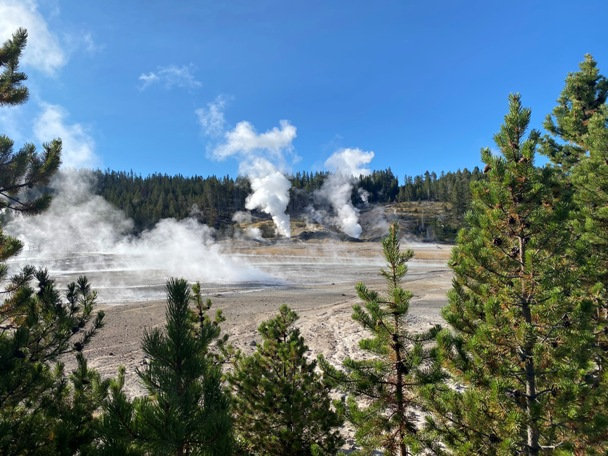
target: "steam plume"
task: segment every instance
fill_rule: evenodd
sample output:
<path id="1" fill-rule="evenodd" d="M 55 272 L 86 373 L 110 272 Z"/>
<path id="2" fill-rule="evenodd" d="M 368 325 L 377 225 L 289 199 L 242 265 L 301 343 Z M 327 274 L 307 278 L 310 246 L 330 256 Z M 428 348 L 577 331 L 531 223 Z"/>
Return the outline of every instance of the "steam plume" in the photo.
<path id="1" fill-rule="evenodd" d="M 352 205 L 351 195 L 355 179 L 362 175 L 370 175 L 370 170 L 362 166 L 370 163 L 374 156 L 374 152 L 365 152 L 359 149 L 345 148 L 336 152 L 326 160 L 325 167 L 330 173 L 317 194 L 329 201 L 336 214 L 336 223 L 345 234 L 358 239 L 363 231 L 359 223 L 359 211 Z"/>
<path id="2" fill-rule="evenodd" d="M 290 217 L 285 213 L 289 200 L 289 190 L 291 185 L 282 170 L 285 166 L 285 158 L 284 153 L 292 150 L 292 143 L 296 136 L 296 128 L 287 121 L 282 120 L 279 128 L 275 127 L 267 132 L 258 134 L 249 122 L 239 122 L 234 129 L 225 133 L 224 137 L 225 141 L 214 149 L 213 154 L 214 158 L 222 160 L 228 157 L 236 157 L 240 160 L 239 173 L 247 177 L 250 181 L 253 193 L 247 197 L 246 206 L 248 210 L 259 209 L 271 216 L 278 233 L 286 237 L 290 237 Z"/>
<path id="3" fill-rule="evenodd" d="M 133 226 L 132 221 L 102 198 L 92 193 L 93 176 L 87 171 L 61 171 L 55 178 L 52 185 L 57 192 L 48 210 L 39 215 L 26 217 L 18 217 L 7 224 L 6 231 L 22 240 L 25 247 L 21 256 L 28 261 L 42 265 L 50 265 L 59 271 L 76 267 L 85 272 L 100 270 L 99 261 L 103 262 L 102 269 L 145 272 L 152 270 L 163 278 L 170 276 L 181 276 L 193 280 L 217 283 L 268 282 L 270 277 L 239 259 L 238 261 L 226 254 L 214 240 L 212 229 L 192 219 L 177 221 L 173 219 L 163 219 L 153 228 L 136 237 L 129 234 Z M 70 261 L 62 263 L 66 258 Z"/>
<path id="4" fill-rule="evenodd" d="M 94 281 L 101 289 L 101 299 L 113 301 L 117 298 L 107 292 L 103 294 L 104 282 L 110 288 L 119 291 L 121 287 L 133 287 L 161 283 L 169 276 L 179 276 L 208 283 L 275 282 L 269 276 L 249 265 L 226 254 L 214 240 L 212 229 L 192 219 L 177 221 L 173 219 L 163 219 L 156 226 L 137 237 L 129 234 L 133 225 L 132 221 L 102 198 L 92 193 L 93 175 L 88 171 L 73 170 L 61 171 L 51 182 L 56 194 L 48 210 L 39 215 L 26 217 L 17 217 L 6 225 L 6 231 L 24 242 L 24 250 L 18 259 L 19 263 L 27 262 L 48 267 L 55 273 L 83 272 L 104 273 Z"/>

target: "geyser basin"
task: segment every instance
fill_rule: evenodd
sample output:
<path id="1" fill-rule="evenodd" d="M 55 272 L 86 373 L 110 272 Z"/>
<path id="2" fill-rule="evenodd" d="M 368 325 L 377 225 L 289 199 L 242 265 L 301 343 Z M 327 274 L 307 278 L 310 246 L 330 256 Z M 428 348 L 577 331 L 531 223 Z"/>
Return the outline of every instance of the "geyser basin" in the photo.
<path id="1" fill-rule="evenodd" d="M 119 304 L 164 299 L 165 295 L 165 284 L 168 278 L 175 276 L 184 277 L 192 281 L 199 281 L 207 294 L 219 293 L 228 288 L 245 291 L 254 288 L 279 286 L 282 282 L 240 260 L 235 260 L 230 256 L 221 256 L 221 264 L 217 264 L 217 258 L 209 258 L 209 266 L 202 263 L 188 265 L 188 259 L 178 258 L 170 262 L 154 261 L 147 255 L 92 252 L 76 253 L 67 253 L 50 257 L 36 255 L 36 251 L 30 250 L 23 253 L 19 257 L 8 262 L 11 275 L 27 264 L 48 269 L 51 276 L 61 287 L 85 274 L 98 294 L 98 302 L 109 304 Z M 176 267 L 175 262 L 183 261 Z M 211 269 L 215 269 L 214 273 L 209 273 Z M 237 264 L 242 268 L 240 271 Z"/>
<path id="2" fill-rule="evenodd" d="M 267 245 L 244 241 L 225 240 L 213 245 L 217 252 L 208 258 L 196 256 L 192 259 L 178 257 L 171 261 L 162 261 L 150 255 L 133 252 L 124 253 L 84 252 L 37 256 L 36 250 L 26 250 L 16 259 L 9 262 L 11 273 L 28 264 L 47 268 L 54 279 L 62 286 L 85 274 L 98 294 L 100 303 L 111 304 L 121 304 L 154 300 L 165 300 L 165 281 L 172 276 L 184 277 L 188 280 L 201 282 L 205 295 L 248 292 L 270 287 L 306 287 L 336 284 L 353 284 L 378 277 L 379 269 L 385 264 L 380 254 L 381 244 L 376 242 L 355 243 L 335 241 L 301 241 L 289 240 Z M 444 254 L 440 247 L 430 244 L 416 245 L 416 250 L 432 252 L 425 260 L 411 260 L 408 280 L 413 280 L 436 269 L 445 269 L 445 261 L 433 261 L 432 251 Z"/>

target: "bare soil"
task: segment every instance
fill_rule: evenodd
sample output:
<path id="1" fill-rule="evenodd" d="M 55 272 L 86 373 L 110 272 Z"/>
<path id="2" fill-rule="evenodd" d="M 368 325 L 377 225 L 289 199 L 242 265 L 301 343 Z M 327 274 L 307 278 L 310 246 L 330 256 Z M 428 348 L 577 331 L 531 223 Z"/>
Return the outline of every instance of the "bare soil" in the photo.
<path id="1" fill-rule="evenodd" d="M 226 319 L 223 328 L 235 345 L 250 351 L 258 339 L 257 328 L 261 322 L 273 316 L 281 304 L 287 304 L 300 315 L 298 325 L 310 348 L 310 355 L 324 354 L 335 365 L 356 352 L 358 341 L 366 335 L 351 318 L 352 306 L 359 302 L 355 292 L 355 283 L 360 281 L 381 292 L 385 287 L 378 273 L 381 262 L 381 244 L 377 242 L 325 242 L 311 241 L 305 242 L 253 246 L 247 245 L 229 247 L 233 254 L 242 255 L 251 262 L 283 277 L 283 285 L 268 287 L 235 287 L 215 288 L 212 293 L 213 309 L 221 309 Z M 119 365 L 126 366 L 126 389 L 130 395 L 141 394 L 141 387 L 136 376 L 136 368 L 142 365 L 141 339 L 145 329 L 162 326 L 164 322 L 165 302 L 160 300 L 143 302 L 109 303 L 99 307 L 106 313 L 105 325 L 84 352 L 91 366 L 99 370 L 103 376 L 115 376 Z M 451 284 L 451 273 L 447 266 L 451 246 L 422 243 L 409 245 L 405 242 L 402 247 L 411 247 L 415 253 L 404 287 L 413 292 L 409 321 L 413 327 L 422 330 L 441 322 L 440 310 L 447 302 L 446 294 Z"/>

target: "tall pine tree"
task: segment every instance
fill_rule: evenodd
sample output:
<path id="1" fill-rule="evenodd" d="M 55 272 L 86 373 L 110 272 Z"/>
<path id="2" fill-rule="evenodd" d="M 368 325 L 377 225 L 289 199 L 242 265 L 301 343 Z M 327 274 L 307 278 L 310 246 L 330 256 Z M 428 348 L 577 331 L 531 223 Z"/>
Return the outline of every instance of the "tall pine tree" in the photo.
<path id="1" fill-rule="evenodd" d="M 335 369 L 326 361 L 321 358 L 322 368 L 338 388 L 350 394 L 344 410 L 347 417 L 355 426 L 357 442 L 368 452 L 382 447 L 384 454 L 406 456 L 418 448 L 416 418 L 412 413 L 419 409 L 420 403 L 417 399 L 417 391 L 421 386 L 438 381 L 443 376 L 434 360 L 434 352 L 426 343 L 433 339 L 440 327 L 435 327 L 426 332 L 413 332 L 408 328 L 407 317 L 412 294 L 402 288 L 400 284 L 407 272 L 407 261 L 414 255 L 411 250 L 401 251 L 397 224 L 392 224 L 389 235 L 383 240 L 383 252 L 388 266 L 380 271 L 387 284 L 387 293 L 383 294 L 370 290 L 362 283 L 357 284 L 357 293 L 364 304 L 354 306 L 353 319 L 371 334 L 370 338 L 362 340 L 358 345 L 371 356 L 364 359 L 346 359 L 343 363 L 343 370 Z"/>
<path id="2" fill-rule="evenodd" d="M 595 369 L 591 376 L 591 388 L 578 398 L 580 403 L 579 419 L 574 428 L 580 440 L 581 451 L 603 453 L 608 451 L 608 362 L 608 106 L 606 102 L 608 95 L 608 79 L 601 75 L 596 63 L 590 55 L 586 55 L 579 71 L 568 75 L 565 86 L 552 113 L 547 119 L 546 125 L 552 136 L 545 139 L 545 151 L 562 173 L 564 184 L 573 186 L 576 210 L 572 212 L 571 227 L 579 241 L 572 245 L 571 253 L 582 272 L 582 284 L 587 295 L 591 297 L 594 307 L 594 330 L 595 340 L 594 355 Z"/>
<path id="3" fill-rule="evenodd" d="M 533 130 L 525 137 L 530 118 L 530 110 L 522 107 L 519 95 L 512 95 L 505 121 L 495 139 L 501 155 L 495 156 L 487 149 L 481 151 L 488 178 L 473 184 L 473 207 L 467 219 L 468 226 L 460 232 L 450 263 L 454 273 L 454 283 L 443 316 L 452 328 L 441 333 L 438 339 L 443 365 L 453 378 L 449 384 L 427 389 L 426 399 L 433 412 L 427 418 L 427 436 L 442 443 L 432 445 L 438 454 L 537 455 L 542 452 L 571 454 L 576 440 L 566 424 L 577 417 L 575 404 L 577 397 L 588 389 L 587 376 L 591 369 L 592 323 L 592 306 L 589 298 L 580 293 L 578 270 L 567 252 L 572 238 L 567 222 L 571 209 L 570 193 L 564 191 L 557 171 L 550 167 L 536 168 L 534 161 L 541 134 Z"/>
<path id="4" fill-rule="evenodd" d="M 84 392 L 77 380 L 78 370 L 74 375 L 73 389 L 67 386 L 59 356 L 71 351 L 81 352 L 102 323 L 103 313 L 93 313 L 95 295 L 85 277 L 69 285 L 64 298 L 46 272 L 29 266 L 6 281 L 8 270 L 5 261 L 19 252 L 22 246 L 19 241 L 4 234 L 0 231 L 0 279 L 7 283 L 0 309 L 0 454 L 65 454 L 72 445 L 59 443 L 70 417 L 76 417 L 68 412 L 83 404 L 80 392 Z M 61 141 L 57 139 L 43 146 L 43 152 L 39 155 L 32 144 L 27 144 L 17 151 L 13 150 L 14 142 L 5 135 L 0 135 L 0 210 L 28 214 L 39 212 L 48 206 L 51 198 L 44 188 L 58 168 L 60 161 Z M 27 40 L 27 31 L 20 29 L 0 47 L 0 107 L 23 103 L 27 99 L 28 91 L 22 84 L 27 75 L 19 71 L 19 60 Z M 74 438 L 83 442 L 92 438 L 91 433 Z M 83 410 L 81 418 L 87 421 L 87 415 Z M 81 369 L 85 359 L 79 356 Z"/>

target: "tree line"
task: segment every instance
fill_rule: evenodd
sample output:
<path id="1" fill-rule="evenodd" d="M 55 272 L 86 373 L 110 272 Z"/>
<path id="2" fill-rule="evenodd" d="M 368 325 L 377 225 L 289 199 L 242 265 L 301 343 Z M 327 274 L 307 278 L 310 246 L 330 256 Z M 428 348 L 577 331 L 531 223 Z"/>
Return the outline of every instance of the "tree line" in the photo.
<path id="1" fill-rule="evenodd" d="M 103 325 L 104 313 L 95 311 L 95 293 L 84 276 L 61 292 L 47 272 L 29 266 L 8 279 L 6 264 L 0 270 L 6 284 L 0 314 L 0 450 L 1 454 L 84 455 L 327 455 L 339 453 L 343 443 L 340 430 L 345 420 L 352 424 L 361 454 L 379 450 L 388 455 L 602 455 L 608 453 L 608 79 L 600 75 L 595 61 L 587 55 L 578 72 L 569 75 L 556 106 L 545 122 L 546 135 L 529 128 L 531 112 L 516 94 L 509 96 L 509 109 L 495 139 L 498 153 L 483 149 L 484 177 L 471 184 L 471 206 L 449 262 L 455 277 L 442 314 L 446 324 L 416 332 L 407 318 L 412 294 L 401 286 L 412 252 L 400 249 L 397 225 L 393 225 L 382 244 L 386 267 L 380 271 L 387 287 L 379 292 L 359 283 L 356 288 L 361 303 L 353 307 L 353 317 L 370 335 L 358 343 L 364 355 L 346 359 L 337 367 L 322 357 L 313 360 L 296 325 L 297 315 L 286 306 L 259 327 L 261 341 L 250 355 L 233 348 L 221 332 L 222 312 L 211 315 L 211 302 L 202 298 L 199 286 L 177 278 L 167 281 L 166 326 L 145 331 L 141 344 L 146 358 L 137 373 L 146 393 L 133 399 L 124 392 L 124 368 L 113 378 L 105 379 L 88 366 L 83 350 Z M 12 141 L 4 135 L 0 139 L 0 191 L 3 208 L 31 214 L 45 209 L 50 198 L 40 193 L 59 166 L 61 141 L 48 142 L 40 154 L 29 144 L 15 152 Z M 21 29 L 0 48 L 0 105 L 19 104 L 28 96 L 17 64 L 28 34 Z M 19 241 L 0 234 L 0 257 L 3 262 L 20 251 Z M 78 367 L 67 374 L 58 357 L 74 353 Z M 534 160 L 540 152 L 549 162 L 539 167 Z M 343 394 L 332 402 L 331 391 Z"/>
<path id="2" fill-rule="evenodd" d="M 136 232 L 151 228 L 162 218 L 182 219 L 188 217 L 196 217 L 200 222 L 221 230 L 231 225 L 233 216 L 236 212 L 245 210 L 245 200 L 251 189 L 247 178 L 225 176 L 221 178 L 214 176 L 207 177 L 155 174 L 143 177 L 132 172 L 100 170 L 95 172 L 96 179 L 95 192 L 120 209 L 134 221 L 134 228 Z M 416 201 L 431 201 L 447 203 L 449 218 L 456 221 L 455 231 L 459 228 L 465 213 L 470 207 L 471 196 L 469 188 L 471 182 L 480 179 L 483 175 L 477 167 L 470 171 L 466 169 L 439 174 L 426 172 L 422 175 L 405 177 L 402 185 L 390 169 L 373 171 L 370 175 L 360 177 L 354 186 L 352 194 L 353 204 L 360 207 L 366 204 L 380 204 Z M 321 189 L 327 173 L 323 172 L 298 172 L 289 178 L 292 185 L 287 212 L 292 217 L 302 216 L 308 207 L 315 204 L 315 192 Z M 361 190 L 366 195 L 365 202 L 361 196 Z"/>

